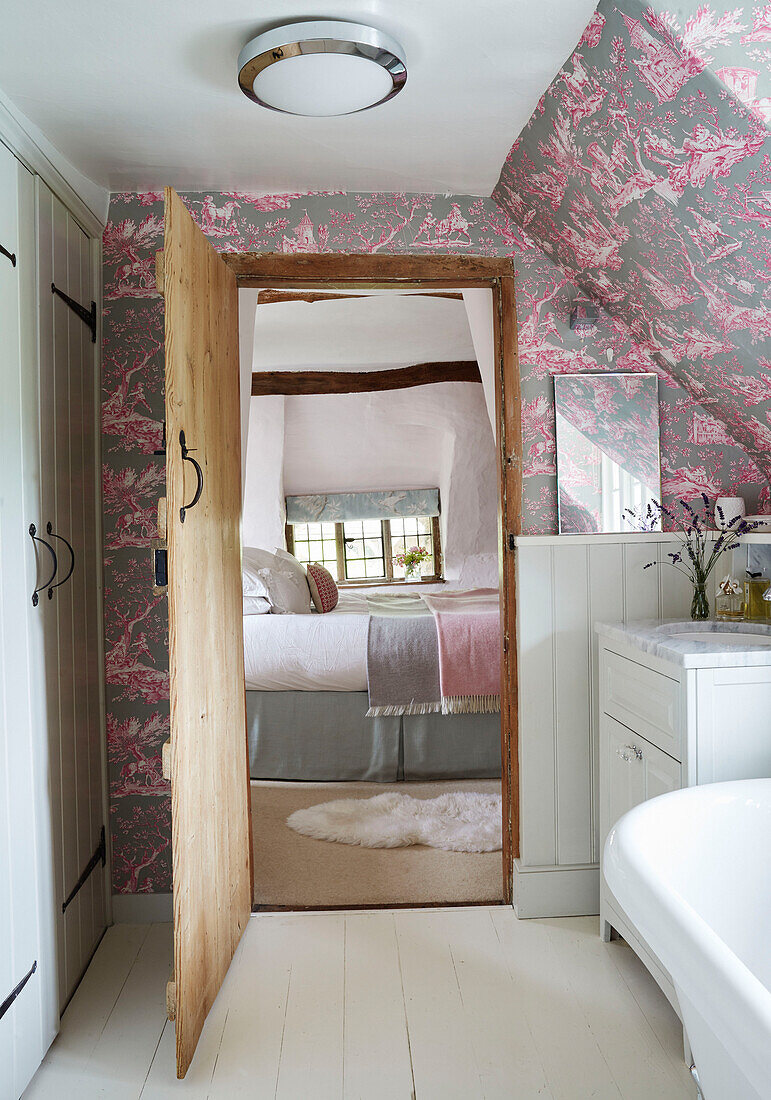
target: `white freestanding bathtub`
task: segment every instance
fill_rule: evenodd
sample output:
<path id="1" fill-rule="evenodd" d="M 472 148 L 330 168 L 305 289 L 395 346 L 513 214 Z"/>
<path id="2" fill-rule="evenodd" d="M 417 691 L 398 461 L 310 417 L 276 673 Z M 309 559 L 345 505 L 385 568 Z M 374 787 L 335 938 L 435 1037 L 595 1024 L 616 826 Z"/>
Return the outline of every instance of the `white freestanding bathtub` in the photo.
<path id="1" fill-rule="evenodd" d="M 657 955 L 673 979 L 704 1100 L 769 1100 L 771 1096 L 771 778 L 693 786 L 646 801 L 623 816 L 609 834 L 605 848 L 604 871 L 608 885 L 630 920 Z"/>

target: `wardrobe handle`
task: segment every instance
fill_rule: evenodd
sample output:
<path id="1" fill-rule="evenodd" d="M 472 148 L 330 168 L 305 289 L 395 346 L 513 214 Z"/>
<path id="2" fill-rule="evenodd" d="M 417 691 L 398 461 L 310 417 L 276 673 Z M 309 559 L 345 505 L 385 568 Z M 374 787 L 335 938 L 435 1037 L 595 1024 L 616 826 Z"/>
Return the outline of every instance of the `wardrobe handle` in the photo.
<path id="1" fill-rule="evenodd" d="M 69 570 L 64 578 L 51 586 L 51 591 L 56 588 L 64 584 L 71 576 L 74 570 L 75 564 L 75 556 L 73 548 L 66 538 L 53 532 L 51 522 L 49 521 L 46 528 L 50 537 L 58 539 L 63 542 L 69 551 L 71 556 L 71 564 Z"/>
<path id="2" fill-rule="evenodd" d="M 194 507 L 199 502 L 203 488 L 203 475 L 201 467 L 195 459 L 190 456 L 190 449 L 186 445 L 184 430 L 180 430 L 179 440 L 181 449 L 183 462 L 186 461 L 191 463 L 196 471 L 197 483 L 195 494 L 190 502 L 180 508 L 180 522 L 184 524 L 186 512 Z"/>
<path id="3" fill-rule="evenodd" d="M 51 586 L 58 569 L 57 555 L 52 545 L 41 537 L 37 536 L 35 524 L 30 524 L 28 531 L 33 541 L 39 542 L 47 548 L 51 555 L 53 560 L 53 570 L 49 579 L 42 585 L 35 589 L 31 597 L 33 606 L 38 606 L 38 593 L 48 587 L 48 598 L 51 599 L 53 595 L 53 588 Z M 50 532 L 50 522 L 48 526 Z"/>

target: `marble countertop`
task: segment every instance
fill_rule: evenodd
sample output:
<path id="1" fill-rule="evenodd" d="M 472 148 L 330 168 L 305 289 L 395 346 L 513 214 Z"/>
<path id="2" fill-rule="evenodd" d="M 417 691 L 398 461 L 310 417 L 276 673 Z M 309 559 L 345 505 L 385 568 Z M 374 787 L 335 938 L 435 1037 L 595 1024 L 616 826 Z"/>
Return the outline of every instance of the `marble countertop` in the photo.
<path id="1" fill-rule="evenodd" d="M 699 622 L 679 620 L 646 620 L 627 623 L 596 623 L 595 628 L 597 633 L 608 640 L 632 646 L 654 657 L 688 668 L 771 666 L 771 626 L 754 623 L 731 623 L 712 620 Z M 719 639 L 720 634 L 756 635 L 759 640 L 755 643 L 749 638 L 739 644 Z M 703 640 L 679 636 L 685 632 L 703 634 Z"/>

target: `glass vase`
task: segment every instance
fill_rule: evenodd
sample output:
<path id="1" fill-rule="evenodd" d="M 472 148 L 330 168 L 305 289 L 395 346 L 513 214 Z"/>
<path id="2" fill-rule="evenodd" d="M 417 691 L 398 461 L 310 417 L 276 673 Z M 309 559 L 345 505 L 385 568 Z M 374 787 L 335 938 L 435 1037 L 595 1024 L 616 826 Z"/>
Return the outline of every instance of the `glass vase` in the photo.
<path id="1" fill-rule="evenodd" d="M 693 597 L 691 605 L 690 614 L 691 619 L 695 621 L 701 621 L 708 620 L 710 616 L 710 608 L 707 590 L 706 581 L 694 583 L 693 592 Z"/>

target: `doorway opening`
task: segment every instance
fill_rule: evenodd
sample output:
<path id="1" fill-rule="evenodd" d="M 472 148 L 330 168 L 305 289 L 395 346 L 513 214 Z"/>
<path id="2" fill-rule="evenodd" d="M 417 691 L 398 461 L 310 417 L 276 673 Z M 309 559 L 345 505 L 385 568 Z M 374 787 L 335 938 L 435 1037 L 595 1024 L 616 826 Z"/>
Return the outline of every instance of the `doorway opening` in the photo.
<path id="1" fill-rule="evenodd" d="M 239 389 L 248 397 L 252 385 L 239 384 L 239 360 L 252 369 L 251 356 L 239 356 L 239 340 L 250 342 L 249 325 L 239 324 L 239 295 L 243 290 L 266 289 L 345 292 L 389 289 L 457 292 L 457 288 L 488 291 L 488 355 L 480 357 L 479 370 L 489 376 L 495 420 L 500 608 L 497 612 L 500 658 L 502 878 L 502 901 L 511 901 L 512 860 L 519 852 L 514 550 L 520 515 L 520 424 L 513 267 L 510 261 L 467 257 L 217 254 L 172 188 L 166 188 L 164 250 L 157 258 L 158 286 L 163 288 L 165 319 L 166 498 L 159 504 L 159 526 L 167 540 L 170 686 L 170 740 L 164 748 L 164 772 L 171 780 L 174 935 L 174 976 L 167 989 L 167 1003 L 176 1027 L 177 1074 L 185 1076 L 206 1018 L 248 923 L 253 894 L 250 786 L 247 762 L 242 587 L 242 478 L 239 422 L 249 411 L 240 405 Z"/>
<path id="2" fill-rule="evenodd" d="M 520 521 L 519 396 L 512 263 L 464 257 L 295 256 L 223 255 L 239 286 L 244 484 L 244 621 L 255 909 L 358 908 L 511 902 L 512 859 L 518 854 L 518 804 L 514 544 Z M 500 660 L 500 700 L 489 706 L 477 698 L 447 714 L 437 705 L 423 708 L 420 682 L 406 707 L 382 705 L 405 670 L 387 668 L 406 630 L 435 630 L 428 606 L 469 593 L 471 615 L 496 591 L 496 663 Z M 502 850 L 445 850 L 441 822 L 420 823 L 439 840 L 392 848 L 391 821 L 359 821 L 364 804 L 377 799 L 398 818 L 406 808 L 385 806 L 391 795 L 427 803 L 460 797 L 478 833 L 499 793 Z M 310 572 L 320 566 L 336 584 L 332 614 L 266 615 L 266 556 L 288 553 Z M 397 637 L 379 654 L 374 624 L 387 639 L 392 615 L 420 605 L 429 622 L 396 623 Z M 404 553 L 420 548 L 417 585 L 405 576 Z M 391 686 L 372 685 L 383 665 Z M 334 818 L 351 808 L 355 821 Z"/>

